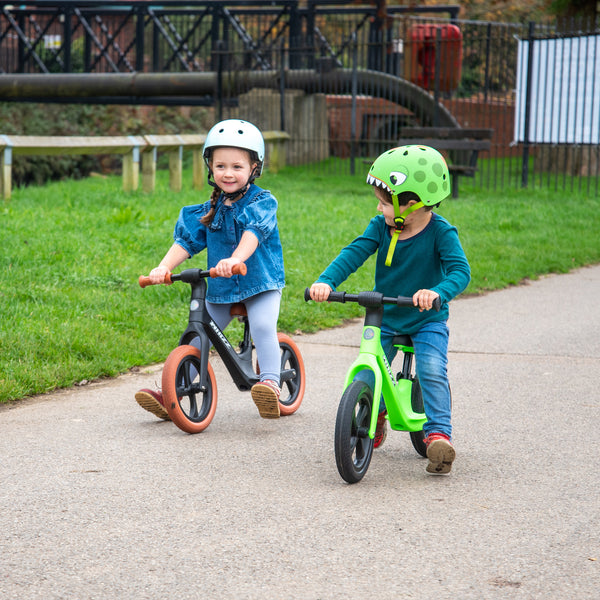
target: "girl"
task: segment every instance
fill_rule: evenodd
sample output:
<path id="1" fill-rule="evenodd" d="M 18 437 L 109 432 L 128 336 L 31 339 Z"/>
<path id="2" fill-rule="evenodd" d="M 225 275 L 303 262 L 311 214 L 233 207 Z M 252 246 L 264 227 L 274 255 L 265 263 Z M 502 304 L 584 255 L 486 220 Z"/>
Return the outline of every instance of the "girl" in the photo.
<path id="1" fill-rule="evenodd" d="M 255 125 L 242 120 L 232 119 L 219 122 L 208 133 L 203 152 L 208 171 L 208 182 L 214 188 L 210 200 L 203 204 L 184 207 L 181 211 L 174 232 L 174 243 L 159 264 L 149 275 L 152 283 L 163 283 L 166 275 L 185 260 L 206 249 L 207 253 L 207 268 L 215 268 L 219 278 L 210 280 L 207 296 L 207 307 L 212 318 L 222 330 L 231 321 L 230 308 L 233 303 L 242 302 L 246 305 L 251 332 L 261 370 L 259 382 L 252 387 L 251 394 L 262 418 L 276 418 L 280 417 L 279 406 L 280 353 L 277 335 L 277 324 L 284 278 L 283 257 L 276 216 L 277 200 L 269 191 L 262 189 L 253 183 L 262 171 L 265 150 L 263 136 Z M 144 389 L 136 393 L 136 400 L 143 408 L 164 419 L 168 419 L 161 392 Z M 243 262 L 247 265 L 247 276 L 232 275 L 233 266 Z"/>

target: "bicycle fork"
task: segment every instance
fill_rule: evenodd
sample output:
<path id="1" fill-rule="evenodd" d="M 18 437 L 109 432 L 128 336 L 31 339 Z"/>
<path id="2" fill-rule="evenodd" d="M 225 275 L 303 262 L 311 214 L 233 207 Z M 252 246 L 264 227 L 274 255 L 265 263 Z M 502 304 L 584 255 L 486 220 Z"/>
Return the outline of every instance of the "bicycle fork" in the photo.
<path id="1" fill-rule="evenodd" d="M 394 430 L 413 431 L 420 431 L 426 421 L 425 415 L 413 411 L 411 400 L 412 380 L 408 378 L 408 374 L 397 380 L 381 347 L 381 329 L 377 327 L 365 324 L 362 335 L 359 355 L 350 367 L 347 373 L 344 388 L 345 389 L 354 381 L 359 372 L 370 369 L 374 377 L 373 404 L 368 435 L 374 439 L 382 394 L 385 399 L 390 425 Z"/>

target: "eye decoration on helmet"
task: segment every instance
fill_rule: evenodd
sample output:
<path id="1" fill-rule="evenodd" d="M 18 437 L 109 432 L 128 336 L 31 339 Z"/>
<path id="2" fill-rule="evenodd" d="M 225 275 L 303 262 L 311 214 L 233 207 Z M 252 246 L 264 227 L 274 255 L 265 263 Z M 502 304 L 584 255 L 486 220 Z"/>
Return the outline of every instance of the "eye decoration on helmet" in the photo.
<path id="1" fill-rule="evenodd" d="M 416 145 L 408 145 L 391 149 L 380 155 L 373 163 L 367 176 L 367 183 L 381 188 L 389 192 L 393 197 L 403 192 L 413 192 L 420 198 L 424 205 L 431 206 L 438 204 L 450 194 L 450 182 L 449 171 L 444 157 L 436 150 L 428 146 Z"/>

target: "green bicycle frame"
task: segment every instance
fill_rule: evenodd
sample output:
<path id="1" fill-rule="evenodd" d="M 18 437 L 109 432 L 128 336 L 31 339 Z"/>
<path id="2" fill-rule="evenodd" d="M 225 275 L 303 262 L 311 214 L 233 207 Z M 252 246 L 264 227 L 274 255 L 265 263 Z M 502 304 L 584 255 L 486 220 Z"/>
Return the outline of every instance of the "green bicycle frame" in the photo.
<path id="1" fill-rule="evenodd" d="M 363 329 L 359 354 L 347 372 L 344 389 L 348 387 L 360 371 L 367 369 L 373 372 L 375 379 L 375 386 L 373 392 L 373 408 L 370 422 L 369 435 L 372 440 L 375 434 L 381 396 L 383 395 L 388 413 L 388 418 L 392 429 L 406 431 L 421 431 L 427 419 L 423 413 L 415 413 L 412 408 L 411 399 L 412 380 L 406 379 L 396 379 L 381 346 L 381 329 L 370 325 L 365 325 Z"/>

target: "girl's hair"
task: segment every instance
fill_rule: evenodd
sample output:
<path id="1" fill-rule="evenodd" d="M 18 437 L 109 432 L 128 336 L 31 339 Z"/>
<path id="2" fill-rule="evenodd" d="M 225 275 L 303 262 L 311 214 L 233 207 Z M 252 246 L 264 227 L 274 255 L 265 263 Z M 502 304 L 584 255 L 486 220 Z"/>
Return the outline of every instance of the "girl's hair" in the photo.
<path id="1" fill-rule="evenodd" d="M 221 192 L 219 188 L 215 187 L 212 191 L 210 199 L 211 205 L 209 210 L 206 215 L 205 215 L 199 220 L 202 224 L 208 227 L 212 223 L 215 213 L 216 205 Z"/>

